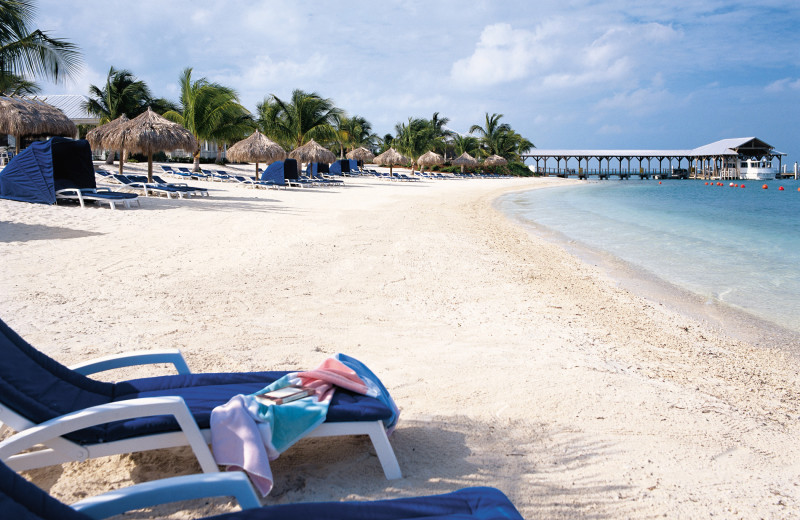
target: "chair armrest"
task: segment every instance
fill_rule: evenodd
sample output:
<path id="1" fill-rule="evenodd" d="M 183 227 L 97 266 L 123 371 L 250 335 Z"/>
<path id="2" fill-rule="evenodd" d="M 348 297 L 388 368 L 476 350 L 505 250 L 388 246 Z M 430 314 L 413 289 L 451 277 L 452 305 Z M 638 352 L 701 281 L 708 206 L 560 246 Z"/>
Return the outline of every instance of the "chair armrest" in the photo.
<path id="1" fill-rule="evenodd" d="M 56 191 L 56 193 L 61 194 L 66 194 L 70 193 L 72 194 L 81 195 L 81 190 L 77 188 L 64 188 Z"/>
<path id="2" fill-rule="evenodd" d="M 228 473 L 198 474 L 170 478 L 138 484 L 79 501 L 70 506 L 76 510 L 96 519 L 102 519 L 129 511 L 179 501 L 221 496 L 234 496 L 242 509 L 257 508 L 261 505 L 254 489 L 245 473 L 241 472 L 230 472 Z"/>
<path id="3" fill-rule="evenodd" d="M 165 350 L 132 352 L 124 353 L 115 355 L 107 356 L 71 366 L 70 369 L 82 375 L 87 375 L 113 369 L 141 365 L 161 363 L 168 363 L 173 365 L 179 374 L 190 374 L 191 372 L 187 364 L 180 351 L 176 349 L 169 349 Z"/>

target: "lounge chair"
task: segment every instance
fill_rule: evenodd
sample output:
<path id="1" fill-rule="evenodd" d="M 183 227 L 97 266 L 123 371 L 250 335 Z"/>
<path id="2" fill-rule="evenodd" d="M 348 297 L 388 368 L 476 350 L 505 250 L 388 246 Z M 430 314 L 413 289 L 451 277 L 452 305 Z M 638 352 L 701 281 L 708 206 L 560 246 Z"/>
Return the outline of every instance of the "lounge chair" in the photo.
<path id="1" fill-rule="evenodd" d="M 192 195 L 180 189 L 167 186 L 163 186 L 155 183 L 148 183 L 146 177 L 143 182 L 140 177 L 138 181 L 126 175 L 114 174 L 111 177 L 128 188 L 140 191 L 146 196 L 153 194 L 157 194 L 164 195 L 168 198 L 172 198 L 173 195 L 179 198 L 186 196 Z"/>
<path id="2" fill-rule="evenodd" d="M 17 471 L 110 455 L 189 445 L 193 450 L 204 472 L 216 472 L 218 468 L 208 446 L 210 439 L 209 422 L 212 409 L 238 394 L 251 394 L 283 376 L 286 372 L 217 373 L 192 374 L 178 351 L 157 351 L 113 356 L 69 368 L 39 352 L 0 320 L 0 426 L 5 425 L 18 433 L 0 442 L 0 459 Z M 393 417 L 394 411 L 381 400 L 338 389 L 332 399 L 325 422 L 310 433 L 309 438 L 345 435 L 369 435 L 387 479 L 400 478 L 401 472 L 382 422 Z M 174 365 L 179 374 L 109 383 L 89 378 L 88 374 L 123 367 L 150 363 L 168 363 Z M 21 453 L 41 443 L 43 449 Z"/>
<path id="3" fill-rule="evenodd" d="M 183 175 L 200 180 L 201 179 L 207 179 L 208 175 L 202 171 L 198 172 L 194 172 L 187 167 L 178 167 L 178 169 Z"/>
<path id="4" fill-rule="evenodd" d="M 328 520 L 363 519 L 395 520 L 416 518 L 432 520 L 438 519 L 474 518 L 484 520 L 522 520 L 521 516 L 509 499 L 500 491 L 494 488 L 482 487 L 465 488 L 451 493 L 431 496 L 360 502 L 329 502 L 286 504 L 261 507 L 255 492 L 244 474 L 239 472 L 181 476 L 139 484 L 85 499 L 71 505 L 62 503 L 0 462 L 0 506 L 5 518 L 17 520 L 87 520 L 107 518 L 130 511 L 179 501 L 220 496 L 233 496 L 244 510 L 207 518 L 206 520 Z"/>
<path id="5" fill-rule="evenodd" d="M 199 187 L 191 186 L 185 183 L 171 183 L 166 181 L 157 175 L 153 175 L 152 178 L 155 184 L 162 186 L 171 187 L 192 195 L 209 196 L 209 192 L 208 189 Z M 128 177 L 135 181 L 147 182 L 146 176 L 136 176 L 128 175 Z"/>
<path id="6" fill-rule="evenodd" d="M 84 203 L 91 202 L 98 204 L 108 204 L 112 210 L 116 209 L 116 205 L 120 204 L 129 209 L 131 202 L 135 202 L 140 205 L 137 195 L 132 193 L 115 192 L 107 188 L 79 188 L 75 184 L 68 181 L 59 179 L 55 183 L 55 190 L 56 200 L 67 200 L 79 203 L 82 208 L 86 207 Z"/>

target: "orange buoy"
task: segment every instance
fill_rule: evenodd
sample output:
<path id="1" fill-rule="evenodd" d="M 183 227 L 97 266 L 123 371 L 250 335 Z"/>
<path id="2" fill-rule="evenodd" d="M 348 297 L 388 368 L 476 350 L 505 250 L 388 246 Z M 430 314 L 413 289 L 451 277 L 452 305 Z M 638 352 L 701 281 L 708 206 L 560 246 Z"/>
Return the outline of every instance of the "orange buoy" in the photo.
<path id="1" fill-rule="evenodd" d="M 745 185 L 743 184 L 742 183 L 741 188 L 745 188 Z"/>
<path id="2" fill-rule="evenodd" d="M 767 184 L 763 184 L 762 187 L 762 189 L 768 189 L 768 185 Z"/>
<path id="3" fill-rule="evenodd" d="M 659 183 L 659 185 L 663 183 L 660 181 L 659 181 L 658 185 Z"/>
<path id="4" fill-rule="evenodd" d="M 780 191 L 784 191 L 784 187 L 782 186 L 781 186 L 777 189 Z"/>
<path id="5" fill-rule="evenodd" d="M 709 183 L 707 182 L 705 182 L 705 185 L 709 185 Z"/>

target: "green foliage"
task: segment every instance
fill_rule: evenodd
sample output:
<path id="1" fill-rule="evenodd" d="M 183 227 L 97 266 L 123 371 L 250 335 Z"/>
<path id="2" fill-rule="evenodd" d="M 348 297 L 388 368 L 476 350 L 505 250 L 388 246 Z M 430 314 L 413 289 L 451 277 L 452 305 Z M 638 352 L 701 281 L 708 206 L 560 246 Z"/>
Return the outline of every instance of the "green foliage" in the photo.
<path id="1" fill-rule="evenodd" d="M 30 77 L 47 79 L 59 83 L 75 76 L 80 68 L 82 58 L 77 46 L 65 40 L 52 37 L 38 29 L 33 30 L 29 28 L 35 13 L 33 0 L 0 0 L 0 84 L 7 85 L 14 82 L 3 77 L 10 75 L 20 78 Z"/>
<path id="2" fill-rule="evenodd" d="M 378 136 L 372 132 L 371 124 L 363 117 L 356 115 L 349 117 L 345 115 L 339 115 L 336 119 L 336 143 L 338 146 L 340 155 L 343 156 L 349 151 L 363 146 L 368 149 L 374 148 L 379 140 Z"/>
<path id="3" fill-rule="evenodd" d="M 139 80 L 129 71 L 124 69 L 118 70 L 112 66 L 108 71 L 106 84 L 101 88 L 91 84 L 89 90 L 90 98 L 84 103 L 84 107 L 89 113 L 100 117 L 100 124 L 107 123 L 125 114 L 131 119 L 144 112 L 153 99 L 148 87 L 143 81 Z"/>
<path id="4" fill-rule="evenodd" d="M 319 142 L 335 142 L 337 138 L 336 123 L 343 114 L 342 110 L 336 107 L 331 99 L 323 98 L 315 92 L 310 93 L 297 89 L 292 92 L 291 100 L 285 101 L 274 95 L 264 99 L 257 107 L 258 116 L 257 123 L 262 132 L 288 150 L 292 150 L 306 143 L 312 138 Z"/>
<path id="5" fill-rule="evenodd" d="M 484 126 L 474 125 L 470 128 L 470 133 L 477 133 L 480 146 L 478 150 L 478 155 L 485 157 L 496 154 L 509 160 L 518 160 L 521 154 L 534 147 L 533 143 L 526 139 L 516 132 L 506 123 L 499 123 L 504 114 L 494 114 L 490 115 L 486 112 Z"/>
<path id="6" fill-rule="evenodd" d="M 234 89 L 201 78 L 195 81 L 192 80 L 192 67 L 184 70 L 180 78 L 181 89 L 180 110 L 166 110 L 164 117 L 185 127 L 194 135 L 198 142 L 197 147 L 193 152 L 195 171 L 199 169 L 200 157 L 200 144 L 202 140 L 214 141 L 219 144 L 237 141 L 253 131 L 255 124 L 249 112 L 242 106 Z"/>

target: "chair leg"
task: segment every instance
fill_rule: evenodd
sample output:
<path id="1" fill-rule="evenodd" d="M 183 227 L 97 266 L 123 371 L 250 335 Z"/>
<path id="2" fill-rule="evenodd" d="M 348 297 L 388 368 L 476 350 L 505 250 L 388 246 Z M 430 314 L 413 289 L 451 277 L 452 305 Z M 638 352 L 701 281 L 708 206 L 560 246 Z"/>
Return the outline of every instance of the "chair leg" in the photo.
<path id="1" fill-rule="evenodd" d="M 384 471 L 385 475 L 388 480 L 398 479 L 402 478 L 402 473 L 398 462 L 385 430 L 381 422 L 375 422 L 371 427 L 368 434 L 372 443 L 375 448 L 377 456 Z"/>

